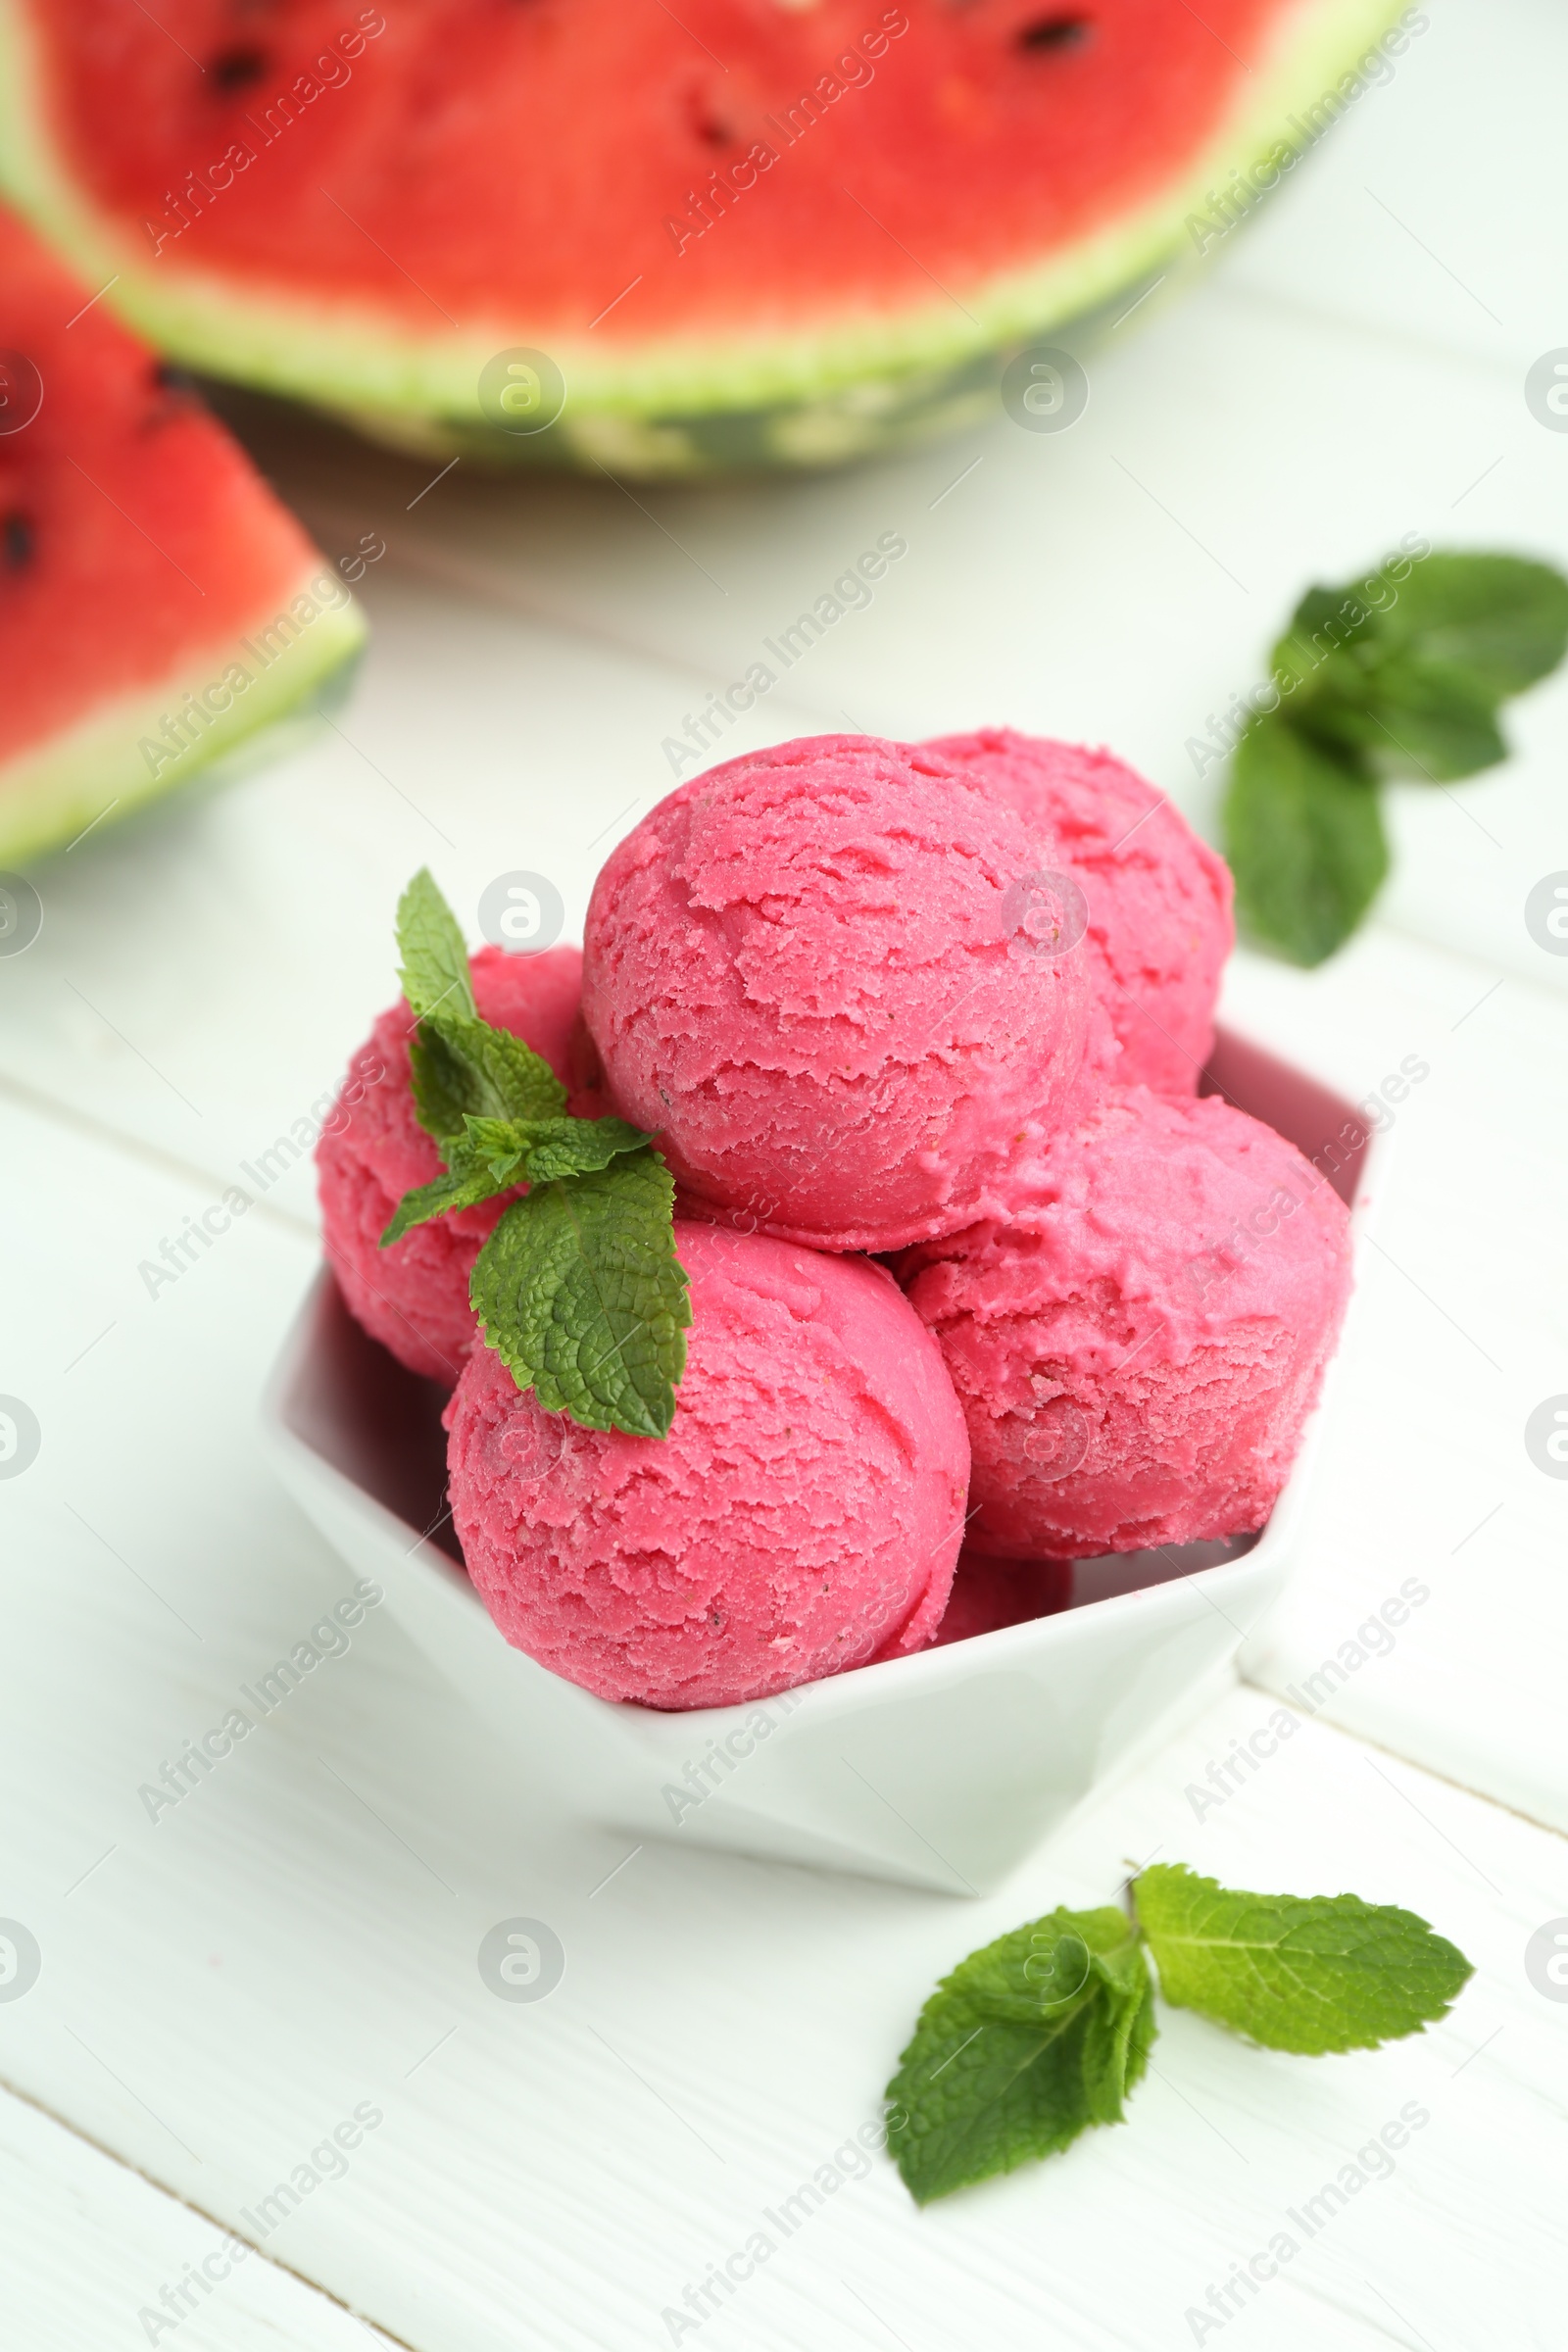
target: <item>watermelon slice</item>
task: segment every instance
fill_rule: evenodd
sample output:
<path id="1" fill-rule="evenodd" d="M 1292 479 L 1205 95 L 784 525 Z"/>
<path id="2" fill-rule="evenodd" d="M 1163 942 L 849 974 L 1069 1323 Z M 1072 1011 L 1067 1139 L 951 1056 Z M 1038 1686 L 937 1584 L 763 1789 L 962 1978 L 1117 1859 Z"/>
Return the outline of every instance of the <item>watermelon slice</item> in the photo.
<path id="1" fill-rule="evenodd" d="M 999 353 L 1108 302 L 1221 233 L 1256 197 L 1366 85 L 1352 64 L 1392 24 L 1388 0 L 0 0 L 0 167 L 11 189 L 98 286 L 166 351 L 200 368 L 331 406 L 405 447 L 657 471 L 832 460 L 996 410 Z M 1208 239 L 1188 229 L 1195 209 L 1211 218 Z"/>
<path id="2" fill-rule="evenodd" d="M 365 627 L 342 580 L 264 485 L 240 450 L 182 381 L 127 334 L 12 216 L 0 211 L 0 862 L 21 862 L 179 783 L 312 693 L 359 650 Z"/>

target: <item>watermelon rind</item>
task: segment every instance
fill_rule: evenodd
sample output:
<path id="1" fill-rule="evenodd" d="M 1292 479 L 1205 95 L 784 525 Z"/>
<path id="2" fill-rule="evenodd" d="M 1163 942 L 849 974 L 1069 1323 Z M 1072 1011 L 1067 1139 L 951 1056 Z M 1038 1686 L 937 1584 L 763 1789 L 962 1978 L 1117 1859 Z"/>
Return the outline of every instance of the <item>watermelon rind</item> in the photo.
<path id="1" fill-rule="evenodd" d="M 0 0 L 0 184 L 77 270 L 153 344 L 194 368 L 325 407 L 392 446 L 440 458 L 463 456 L 501 467 L 571 466 L 652 477 L 776 466 L 822 467 L 995 416 L 1002 358 L 1031 341 L 1096 315 L 1146 280 L 1194 257 L 1187 221 L 1235 172 L 1265 163 L 1282 140 L 1302 147 L 1291 122 L 1321 122 L 1355 62 L 1400 16 L 1390 0 L 1300 0 L 1278 23 L 1270 59 L 1248 76 L 1242 98 L 1186 171 L 1152 198 L 1050 260 L 963 288 L 963 306 L 941 294 L 893 310 L 837 317 L 819 329 L 718 337 L 669 336 L 609 347 L 552 334 L 537 320 L 509 316 L 427 336 L 352 300 L 303 297 L 186 267 L 161 272 L 140 239 L 94 206 L 51 139 L 34 34 L 22 0 Z M 565 378 L 566 403 L 556 424 L 532 435 L 512 434 L 486 420 L 478 401 L 479 372 L 501 350 L 543 346 Z"/>
<path id="2" fill-rule="evenodd" d="M 139 805 L 177 789 L 196 776 L 233 775 L 253 750 L 270 757 L 290 747 L 289 722 L 332 695 L 361 654 L 367 633 L 364 615 L 352 600 L 327 606 L 289 638 L 279 626 L 300 595 L 309 596 L 321 575 L 318 561 L 281 595 L 270 596 L 249 626 L 186 654 L 165 679 L 95 706 L 63 732 L 24 748 L 0 766 L 0 867 L 19 867 L 52 851 L 67 849 L 105 818 L 118 823 Z M 187 698 L 209 696 L 234 664 L 250 672 L 250 683 L 201 728 L 188 715 Z"/>

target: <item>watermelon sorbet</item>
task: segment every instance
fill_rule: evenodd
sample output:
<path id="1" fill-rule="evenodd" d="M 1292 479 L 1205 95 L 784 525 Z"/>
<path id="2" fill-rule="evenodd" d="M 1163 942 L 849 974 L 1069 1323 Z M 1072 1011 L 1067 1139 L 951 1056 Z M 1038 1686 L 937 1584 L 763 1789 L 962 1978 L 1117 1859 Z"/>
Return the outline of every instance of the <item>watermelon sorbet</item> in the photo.
<path id="1" fill-rule="evenodd" d="M 1223 968 L 1234 942 L 1231 874 L 1223 859 L 1197 836 L 1164 795 L 1110 753 L 993 727 L 933 740 L 926 748 L 972 776 L 1054 847 L 1083 893 L 1087 955 L 1094 990 L 1121 1049 L 1111 1073 L 1118 1088 L 1142 1085 L 1172 1095 L 1193 1095 L 1214 1043 L 1213 1014 Z"/>
<path id="2" fill-rule="evenodd" d="M 601 1697 L 671 1709 L 736 1704 L 927 1644 L 943 1616 L 962 1537 L 970 1454 L 962 1415 L 938 1348 L 886 1272 L 859 1257 L 824 1255 L 765 1238 L 677 1220 L 676 1250 L 691 1279 L 692 1322 L 677 1412 L 664 1441 L 588 1429 L 541 1407 L 486 1347 L 474 1348 L 446 1411 L 453 1518 L 475 1588 L 507 1641 Z"/>
<path id="3" fill-rule="evenodd" d="M 1344 1314 L 1349 1287 L 1348 1213 L 1328 1183 L 1286 1140 L 1218 1098 L 1173 1101 L 1139 1088 L 1105 1100 L 1092 1117 L 1018 1171 L 1009 1216 L 908 1252 L 899 1267 L 912 1306 L 939 1341 L 968 1424 L 973 1458 L 971 1546 L 998 1556 L 1070 1559 L 1235 1535 L 1262 1527 L 1286 1478 Z"/>
<path id="4" fill-rule="evenodd" d="M 471 1269 L 517 1188 L 379 1246 L 400 1200 L 442 1167 L 412 1102 L 407 1003 L 380 1015 L 317 1148 L 327 1253 L 352 1313 L 410 1369 L 445 1384 L 451 1517 L 474 1590 L 507 1642 L 603 1700 L 674 1710 L 743 1705 L 858 1667 L 1006 1629 L 1072 1604 L 1075 1561 L 1241 1536 L 1263 1527 L 1284 1486 L 1345 1313 L 1351 1276 L 1348 1209 L 1295 1146 L 1222 1098 L 1197 1096 L 1232 926 L 1230 875 L 1152 787 L 1108 754 L 988 728 L 916 746 L 855 735 L 805 739 L 730 760 L 676 788 L 612 852 L 591 894 L 584 950 L 470 958 L 479 1015 L 526 1040 L 563 1080 L 574 1118 L 621 1117 L 648 1133 L 674 1179 L 673 1250 L 691 1285 L 685 1367 L 648 1436 L 593 1427 L 539 1403 L 540 1340 L 579 1347 L 625 1271 L 561 1175 L 550 1206 L 581 1256 L 564 1284 L 557 1240 L 529 1215 L 508 1231 L 515 1261 L 487 1305 L 488 1345 L 468 1301 Z"/>
<path id="5" fill-rule="evenodd" d="M 411 1370 L 452 1388 L 473 1345 L 476 1327 L 468 1297 L 469 1276 L 480 1250 L 509 1202 L 526 1188 L 417 1226 L 385 1250 L 378 1242 L 405 1192 L 434 1181 L 443 1170 L 437 1145 L 416 1117 L 408 1045 L 416 1021 L 402 999 L 378 1017 L 367 1042 L 352 1058 L 347 1078 L 318 1145 L 316 1157 L 325 1251 L 345 1299 L 358 1321 Z M 480 1018 L 523 1038 L 569 1087 L 581 992 L 581 954 L 564 946 L 530 955 L 512 955 L 488 946 L 469 958 L 474 998 Z"/>
<path id="6" fill-rule="evenodd" d="M 931 751 L 864 737 L 821 736 L 730 760 L 673 790 L 614 850 L 596 882 L 586 922 L 584 1010 L 614 1109 L 658 1138 L 691 1211 L 831 1250 L 889 1250 L 958 1229 L 985 1212 L 1016 1149 L 1050 1135 L 1074 1100 L 1088 1036 L 1090 988 L 1085 955 L 1067 939 L 1058 954 L 1030 886 L 1052 848 L 990 792 Z"/>

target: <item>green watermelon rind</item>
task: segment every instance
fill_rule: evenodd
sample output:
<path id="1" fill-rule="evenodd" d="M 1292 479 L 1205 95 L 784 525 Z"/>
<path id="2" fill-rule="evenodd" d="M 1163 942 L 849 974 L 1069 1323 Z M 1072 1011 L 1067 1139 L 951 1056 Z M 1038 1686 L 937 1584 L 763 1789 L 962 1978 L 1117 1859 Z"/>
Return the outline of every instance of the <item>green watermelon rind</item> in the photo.
<path id="1" fill-rule="evenodd" d="M 600 348 L 514 318 L 425 339 L 348 300 L 297 300 L 235 289 L 224 277 L 185 268 L 160 275 L 159 262 L 85 198 L 48 137 L 40 73 L 24 0 L 0 0 L 0 183 L 49 239 L 111 300 L 122 316 L 161 349 L 190 367 L 330 409 L 390 445 L 441 458 L 467 456 L 501 467 L 598 465 L 612 472 L 671 476 L 760 466 L 822 466 L 996 414 L 1000 356 L 1098 312 L 1143 281 L 1195 254 L 1187 223 L 1233 171 L 1265 162 L 1304 110 L 1310 116 L 1402 12 L 1387 0 L 1301 0 L 1282 24 L 1271 63 L 1250 77 L 1244 98 L 1187 171 L 1149 202 L 1048 262 L 950 296 L 935 295 L 879 318 L 860 316 L 818 331 L 707 342 L 675 337 Z M 496 352 L 521 346 L 546 348 L 567 382 L 567 405 L 557 424 L 536 435 L 514 435 L 487 422 L 478 408 L 477 375 Z"/>
<path id="2" fill-rule="evenodd" d="M 284 594 L 270 597 L 249 625 L 184 656 L 164 679 L 100 704 L 60 733 L 25 747 L 0 766 L 0 868 L 18 868 L 70 845 L 106 817 L 117 824 L 143 804 L 184 787 L 191 779 L 237 771 L 253 754 L 262 758 L 286 747 L 287 725 L 308 700 L 318 704 L 358 662 L 368 633 L 363 612 L 352 601 L 326 610 L 292 639 L 191 745 L 168 760 L 150 759 L 143 745 L 162 743 L 166 715 L 178 710 L 185 694 L 200 695 L 237 662 L 252 666 L 243 650 L 321 575 L 318 558 Z"/>

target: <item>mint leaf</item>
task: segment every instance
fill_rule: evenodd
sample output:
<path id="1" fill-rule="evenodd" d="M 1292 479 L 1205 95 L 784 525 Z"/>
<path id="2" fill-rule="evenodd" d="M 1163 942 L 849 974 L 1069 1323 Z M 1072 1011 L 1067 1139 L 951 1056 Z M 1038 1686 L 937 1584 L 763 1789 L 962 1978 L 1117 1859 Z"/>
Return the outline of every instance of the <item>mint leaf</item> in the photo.
<path id="1" fill-rule="evenodd" d="M 1373 616 L 1369 631 L 1382 652 L 1407 654 L 1427 668 L 1443 671 L 1494 704 L 1526 689 L 1556 668 L 1568 647 L 1568 583 L 1552 566 L 1509 555 L 1465 552 L 1435 552 L 1416 564 L 1398 589 L 1397 601 Z"/>
<path id="2" fill-rule="evenodd" d="M 653 1140 L 650 1135 L 613 1116 L 592 1120 L 564 1117 L 550 1117 L 527 1120 L 498 1120 L 468 1116 L 465 1139 L 458 1150 L 484 1159 L 504 1186 L 521 1179 L 534 1186 L 571 1175 L 591 1173 L 609 1165 L 617 1156 L 638 1151 Z"/>
<path id="3" fill-rule="evenodd" d="M 1270 657 L 1270 670 L 1296 682 L 1294 688 L 1281 688 L 1290 694 L 1289 712 L 1297 719 L 1316 696 L 1332 699 L 1358 692 L 1363 666 L 1356 645 L 1357 629 L 1364 625 L 1366 606 L 1346 592 L 1316 586 L 1305 592 L 1294 612 L 1287 633 L 1275 644 Z"/>
<path id="4" fill-rule="evenodd" d="M 1314 743 L 1277 712 L 1254 719 L 1237 747 L 1222 817 L 1226 855 L 1235 874 L 1238 917 L 1252 938 L 1302 966 L 1320 963 L 1348 937 L 1365 912 L 1387 872 L 1388 851 L 1373 781 L 1351 753 L 1336 753 Z"/>
<path id="5" fill-rule="evenodd" d="M 1497 705 L 1554 669 L 1568 648 L 1568 581 L 1548 565 L 1506 555 L 1428 552 L 1424 559 L 1390 558 L 1379 570 L 1341 590 L 1315 585 L 1304 594 L 1270 660 L 1283 696 L 1275 710 L 1253 721 L 1238 743 L 1224 815 L 1227 853 L 1236 874 L 1239 916 L 1254 938 L 1302 965 L 1319 963 L 1355 929 L 1384 876 L 1389 858 L 1374 788 L 1379 777 L 1402 777 L 1444 784 L 1497 765 L 1509 751 L 1496 719 Z"/>
<path id="6" fill-rule="evenodd" d="M 1390 561 L 1364 580 L 1339 590 L 1315 586 L 1302 597 L 1271 658 L 1273 666 L 1298 682 L 1288 703 L 1292 718 L 1315 731 L 1320 723 L 1319 704 L 1352 703 L 1376 708 L 1389 665 L 1406 663 L 1444 678 L 1490 710 L 1555 669 L 1568 646 L 1568 581 L 1548 565 L 1510 556 L 1446 551 L 1413 563 Z"/>
<path id="7" fill-rule="evenodd" d="M 436 1016 L 424 1018 L 410 1048 L 416 1113 L 440 1144 L 463 1131 L 466 1117 L 531 1120 L 559 1117 L 564 1112 L 567 1092 L 545 1060 L 520 1038 L 473 1018 Z"/>
<path id="8" fill-rule="evenodd" d="M 1352 1895 L 1304 1898 L 1231 1890 L 1179 1865 L 1149 1867 L 1133 1885 L 1138 1918 L 1155 1962 L 1162 1995 L 1268 2047 L 1306 2054 L 1363 2048 L 1416 2032 L 1445 2016 L 1474 1970 L 1461 1953 L 1415 1915 L 1396 1907 L 1370 1905 Z"/>
<path id="9" fill-rule="evenodd" d="M 527 1186 L 503 1213 L 473 1266 L 469 1296 L 488 1344 L 503 1357 L 520 1389 L 534 1388 L 545 1409 L 567 1412 L 585 1426 L 663 1439 L 671 1426 L 690 1318 L 687 1278 L 673 1252 L 673 1183 L 645 1133 L 614 1117 L 584 1121 L 566 1114 L 567 1091 L 545 1060 L 521 1039 L 479 1018 L 462 933 L 428 871 L 421 868 L 400 900 L 397 924 L 405 998 L 418 1022 L 410 1044 L 412 1096 L 418 1120 L 437 1143 L 446 1172 L 404 1196 L 380 1239 L 385 1248 L 418 1225 Z"/>
<path id="10" fill-rule="evenodd" d="M 440 1143 L 462 1132 L 466 1114 L 502 1118 L 546 1118 L 564 1113 L 567 1093 L 547 1062 L 519 1038 L 480 1020 L 474 1001 L 468 956 L 458 923 L 427 869 L 420 869 L 405 890 L 398 908 L 397 927 L 403 996 L 419 1022 L 410 1047 L 415 1110 L 424 1128 Z"/>
<path id="11" fill-rule="evenodd" d="M 454 1018 L 476 1018 L 467 953 L 459 926 L 427 868 L 419 869 L 400 899 L 397 915 L 397 939 L 402 960 L 400 978 L 403 994 L 412 1010 L 420 1017 L 439 1012 Z"/>
<path id="12" fill-rule="evenodd" d="M 617 1156 L 642 1149 L 652 1138 L 616 1118 L 587 1121 L 564 1117 L 528 1121 L 480 1117 L 465 1115 L 462 1132 L 443 1139 L 448 1173 L 405 1195 L 379 1243 L 387 1248 L 413 1226 L 499 1196 L 520 1183 L 535 1185 L 606 1167 Z"/>
<path id="13" fill-rule="evenodd" d="M 452 1211 L 475 1205 L 510 1188 L 507 1183 L 497 1183 L 486 1166 L 465 1171 L 456 1169 L 405 1194 L 379 1240 L 379 1248 L 391 1247 L 413 1227 Z"/>
<path id="14" fill-rule="evenodd" d="M 520 1389 L 532 1388 L 545 1410 L 567 1412 L 583 1426 L 662 1439 L 671 1425 L 691 1316 L 686 1276 L 675 1256 L 672 1228 L 673 1183 L 658 1154 L 645 1146 L 595 1171 L 538 1186 L 507 1209 L 474 1265 L 469 1294 L 487 1345 L 500 1353 Z"/>
<path id="15" fill-rule="evenodd" d="M 1368 677 L 1364 704 L 1340 703 L 1313 713 L 1313 731 L 1360 751 L 1378 774 L 1436 783 L 1456 780 L 1501 762 L 1509 751 L 1495 720 L 1492 699 L 1460 673 L 1403 655 L 1392 658 Z"/>
<path id="16" fill-rule="evenodd" d="M 968 1956 L 927 2001 L 886 2094 L 898 2122 L 888 2140 L 906 2185 L 920 2204 L 1064 2148 L 1090 2126 L 1122 2120 L 1124 2096 L 1143 2075 L 1154 2031 L 1149 1971 L 1125 1914 L 1108 1908 L 1089 1912 L 1056 1911 Z"/>
<path id="17" fill-rule="evenodd" d="M 465 1118 L 475 1095 L 464 1059 L 445 1044 L 436 1026 L 427 1022 L 416 1028 L 409 1043 L 412 1095 L 417 1119 L 440 1147 L 463 1131 Z"/>

